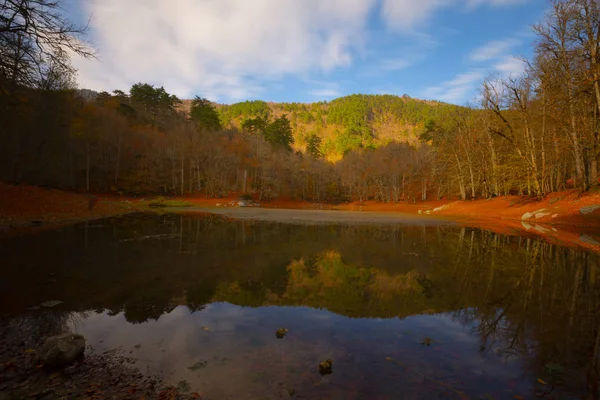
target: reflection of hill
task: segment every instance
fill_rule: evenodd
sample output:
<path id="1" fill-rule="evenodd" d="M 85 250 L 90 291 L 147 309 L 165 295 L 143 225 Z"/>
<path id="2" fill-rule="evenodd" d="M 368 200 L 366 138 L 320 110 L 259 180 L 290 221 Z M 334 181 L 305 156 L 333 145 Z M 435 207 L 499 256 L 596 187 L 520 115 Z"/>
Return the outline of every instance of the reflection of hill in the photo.
<path id="1" fill-rule="evenodd" d="M 228 220 L 214 217 L 190 217 L 167 215 L 117 218 L 0 242 L 0 258 L 3 262 L 3 276 L 0 280 L 0 313 L 19 313 L 46 300 L 55 299 L 64 301 L 55 311 L 107 310 L 111 314 L 123 313 L 128 322 L 137 323 L 159 318 L 183 303 L 196 312 L 217 299 L 244 306 L 299 305 L 321 308 L 349 317 L 404 317 L 423 313 L 452 311 L 457 319 L 473 328 L 480 336 L 484 349 L 491 342 L 502 343 L 507 354 L 526 354 L 536 342 L 537 350 L 531 367 L 539 371 L 561 364 L 599 366 L 600 286 L 598 282 L 599 255 L 524 238 L 465 228 L 437 227 L 300 226 Z"/>
<path id="2" fill-rule="evenodd" d="M 338 314 L 354 317 L 401 317 L 431 311 L 431 299 L 426 298 L 426 291 L 422 283 L 429 284 L 427 277 L 414 271 L 392 275 L 374 268 L 364 268 L 345 264 L 337 251 L 327 251 L 316 256 L 311 263 L 302 259 L 292 261 L 287 267 L 287 285 L 285 291 L 279 295 L 268 290 L 255 291 L 252 287 L 244 287 L 237 282 L 220 284 L 215 294 L 215 300 L 228 302 L 241 305 L 293 305 L 327 309 Z"/>

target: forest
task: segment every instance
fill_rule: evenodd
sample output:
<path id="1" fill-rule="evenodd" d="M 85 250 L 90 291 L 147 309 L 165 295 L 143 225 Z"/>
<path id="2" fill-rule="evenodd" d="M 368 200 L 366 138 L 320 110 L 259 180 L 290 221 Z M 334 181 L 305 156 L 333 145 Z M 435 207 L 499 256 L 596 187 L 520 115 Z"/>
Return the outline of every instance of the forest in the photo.
<path id="1" fill-rule="evenodd" d="M 319 103 L 270 103 L 256 100 L 227 105 L 213 103 L 199 95 L 191 100 L 182 100 L 157 85 L 137 81 L 133 86 L 99 93 L 76 87 L 76 72 L 69 61 L 69 53 L 94 58 L 94 50 L 83 40 L 86 28 L 73 25 L 61 15 L 54 1 L 40 0 L 29 2 L 7 0 L 1 5 L 0 44 L 0 180 L 15 183 L 21 182 L 82 192 L 109 192 L 133 195 L 180 195 L 201 194 L 216 198 L 232 192 L 249 194 L 261 200 L 283 197 L 316 202 L 366 201 L 394 202 L 444 198 L 486 198 L 514 193 L 538 197 L 571 187 L 586 191 L 598 186 L 598 161 L 600 157 L 600 6 L 596 0 L 555 0 L 546 19 L 533 27 L 536 36 L 533 56 L 522 75 L 507 77 L 489 76 L 482 84 L 477 103 L 465 107 L 406 96 L 357 94 Z"/>

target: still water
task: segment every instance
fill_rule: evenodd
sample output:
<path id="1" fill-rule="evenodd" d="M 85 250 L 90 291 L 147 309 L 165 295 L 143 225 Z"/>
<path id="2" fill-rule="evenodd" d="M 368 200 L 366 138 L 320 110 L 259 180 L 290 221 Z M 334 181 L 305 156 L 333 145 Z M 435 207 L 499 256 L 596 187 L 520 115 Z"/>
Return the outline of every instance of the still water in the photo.
<path id="1" fill-rule="evenodd" d="M 6 325 L 20 331 L 27 340 L 66 330 L 82 333 L 97 352 L 116 350 L 131 357 L 140 370 L 159 375 L 169 383 L 214 399 L 434 399 L 588 398 L 598 371 L 600 312 L 599 255 L 553 245 L 534 239 L 454 226 L 314 226 L 230 220 L 218 216 L 138 215 L 96 221 L 28 236 L 0 240 L 3 277 L 0 281 L 0 314 Z M 328 358 L 333 362 L 332 374 L 320 375 L 319 362 Z M 38 305 L 51 299 L 63 302 L 55 307 L 38 309 Z M 281 327 L 289 330 L 281 340 L 274 333 Z"/>

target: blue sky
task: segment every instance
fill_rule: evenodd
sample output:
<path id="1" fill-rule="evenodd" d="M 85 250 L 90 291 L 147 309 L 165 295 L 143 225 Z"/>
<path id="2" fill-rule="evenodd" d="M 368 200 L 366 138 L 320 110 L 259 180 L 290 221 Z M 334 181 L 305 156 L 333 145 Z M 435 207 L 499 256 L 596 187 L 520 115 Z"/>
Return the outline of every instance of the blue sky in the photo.
<path id="1" fill-rule="evenodd" d="M 505 76 L 519 73 L 524 65 L 513 56 L 531 57 L 534 39 L 530 26 L 541 20 L 548 5 L 547 0 L 179 0 L 171 2 L 164 0 L 68 0 L 65 5 L 71 17 L 82 22 L 91 15 L 89 38 L 98 51 L 98 60 L 73 60 L 79 71 L 79 87 L 100 90 L 126 89 L 139 80 L 160 86 L 182 98 L 190 98 L 197 95 L 224 103 L 255 99 L 304 102 L 326 100 L 353 93 L 386 93 L 465 104 L 474 98 L 483 79 L 490 74 Z"/>

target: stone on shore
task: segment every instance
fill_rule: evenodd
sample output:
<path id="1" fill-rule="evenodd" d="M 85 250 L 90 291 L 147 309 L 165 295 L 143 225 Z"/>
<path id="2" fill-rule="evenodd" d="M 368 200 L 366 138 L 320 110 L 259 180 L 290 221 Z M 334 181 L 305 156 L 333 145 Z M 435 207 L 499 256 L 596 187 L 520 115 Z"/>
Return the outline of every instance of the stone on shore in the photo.
<path id="1" fill-rule="evenodd" d="M 82 335 L 71 333 L 67 333 L 47 338 L 44 343 L 38 351 L 38 358 L 45 366 L 52 367 L 62 367 L 70 364 L 82 356 L 85 349 L 85 339 Z"/>

